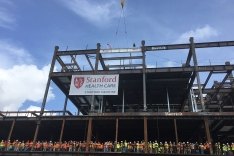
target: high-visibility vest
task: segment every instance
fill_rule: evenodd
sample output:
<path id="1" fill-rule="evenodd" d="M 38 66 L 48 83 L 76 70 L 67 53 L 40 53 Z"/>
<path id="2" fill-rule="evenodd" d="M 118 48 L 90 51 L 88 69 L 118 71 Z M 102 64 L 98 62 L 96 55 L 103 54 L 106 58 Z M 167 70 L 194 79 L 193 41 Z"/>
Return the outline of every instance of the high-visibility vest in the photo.
<path id="1" fill-rule="evenodd" d="M 4 142 L 1 142 L 0 145 L 1 148 L 4 147 Z"/>
<path id="2" fill-rule="evenodd" d="M 231 148 L 233 152 L 234 150 L 234 143 L 232 143 Z"/>
<path id="3" fill-rule="evenodd" d="M 222 148 L 225 153 L 227 150 L 227 146 L 225 145 L 224 144 Z"/>

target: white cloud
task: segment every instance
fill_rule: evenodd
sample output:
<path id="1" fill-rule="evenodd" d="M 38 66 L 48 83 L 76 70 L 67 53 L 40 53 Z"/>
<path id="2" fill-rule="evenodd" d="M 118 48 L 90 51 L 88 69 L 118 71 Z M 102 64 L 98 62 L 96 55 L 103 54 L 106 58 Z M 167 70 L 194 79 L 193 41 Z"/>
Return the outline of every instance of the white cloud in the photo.
<path id="1" fill-rule="evenodd" d="M 12 29 L 15 23 L 15 19 L 11 12 L 12 12 L 12 9 L 11 9 L 13 5 L 11 1 L 1 0 L 0 3 L 0 27 L 11 29 Z"/>
<path id="2" fill-rule="evenodd" d="M 168 61 L 163 63 L 163 67 L 174 67 L 178 66 L 178 63 L 173 61 Z"/>
<path id="3" fill-rule="evenodd" d="M 41 111 L 41 107 L 36 106 L 32 105 L 31 105 L 25 110 L 28 111 Z M 46 111 L 46 110 L 45 109 L 45 111 Z"/>
<path id="4" fill-rule="evenodd" d="M 214 28 L 208 25 L 206 25 L 206 26 L 198 28 L 195 30 L 191 30 L 182 34 L 175 43 L 185 43 L 189 42 L 189 38 L 191 37 L 195 37 L 194 38 L 197 43 L 199 40 L 199 42 L 212 38 L 210 37 L 214 37 L 218 36 L 218 31 Z"/>
<path id="5" fill-rule="evenodd" d="M 22 105 L 25 101 L 40 102 L 42 100 L 44 93 L 47 80 L 49 71 L 49 65 L 42 68 L 43 69 L 39 69 L 34 65 L 16 65 L 9 69 L 4 69 L 0 68 L 0 93 L 1 91 L 0 100 L 0 110 L 7 111 L 18 110 Z M 54 94 L 52 93 L 52 89 L 49 90 L 48 100 L 54 97 Z"/>
<path id="6" fill-rule="evenodd" d="M 29 52 L 23 48 L 15 45 L 7 41 L 0 40 L 0 59 L 1 57 L 0 66 L 2 68 L 7 68 L 11 67 L 16 64 L 18 65 L 23 64 L 29 64 L 33 62 L 33 60 Z"/>
<path id="7" fill-rule="evenodd" d="M 117 4 L 117 1 L 110 0 L 103 3 L 101 1 L 81 0 L 72 0 L 66 1 L 68 0 L 62 0 L 62 1 L 68 9 L 69 9 L 86 20 L 96 25 L 103 26 L 108 23 L 109 23 L 111 19 L 118 17 L 118 7 L 121 5 Z"/>

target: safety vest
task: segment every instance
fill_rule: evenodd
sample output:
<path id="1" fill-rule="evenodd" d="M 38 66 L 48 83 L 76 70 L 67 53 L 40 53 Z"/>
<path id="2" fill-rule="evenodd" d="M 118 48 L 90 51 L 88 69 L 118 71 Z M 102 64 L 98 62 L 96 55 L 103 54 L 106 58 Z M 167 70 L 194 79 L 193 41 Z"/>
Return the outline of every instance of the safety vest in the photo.
<path id="1" fill-rule="evenodd" d="M 5 147 L 4 146 L 4 142 L 1 142 L 0 145 L 1 148 Z"/>
<path id="2" fill-rule="evenodd" d="M 121 148 L 120 147 L 120 144 L 118 142 L 117 144 L 117 149 Z"/>
<path id="3" fill-rule="evenodd" d="M 224 144 L 222 148 L 225 153 L 227 150 L 227 146 L 225 145 Z"/>
<path id="4" fill-rule="evenodd" d="M 232 143 L 231 148 L 233 152 L 234 150 L 234 143 Z"/>

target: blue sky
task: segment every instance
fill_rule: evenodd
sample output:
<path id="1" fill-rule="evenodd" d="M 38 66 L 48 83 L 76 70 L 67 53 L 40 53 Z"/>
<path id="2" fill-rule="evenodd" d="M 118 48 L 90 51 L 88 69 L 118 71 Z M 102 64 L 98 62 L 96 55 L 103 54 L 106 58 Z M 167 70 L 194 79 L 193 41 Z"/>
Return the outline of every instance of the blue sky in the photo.
<path id="1" fill-rule="evenodd" d="M 206 0 L 202 1 L 192 0 L 130 0 L 125 1 L 124 11 L 127 33 L 125 33 L 123 18 L 120 19 L 121 11 L 120 0 L 42 0 L 0 0 L 0 103 L 0 110 L 24 110 L 36 106 L 40 106 L 43 95 L 48 73 L 50 63 L 55 45 L 60 46 L 60 50 L 71 49 L 75 49 L 96 48 L 96 43 L 100 42 L 103 48 L 107 48 L 107 44 L 111 44 L 112 48 L 131 47 L 134 42 L 139 47 L 141 40 L 145 40 L 147 45 L 154 45 L 178 43 L 187 43 L 190 36 L 195 37 L 195 42 L 205 42 L 227 40 L 234 40 L 234 19 L 234 0 Z M 181 53 L 172 51 L 167 53 L 158 52 L 160 53 L 151 52 L 147 54 L 147 58 L 148 66 L 179 66 L 184 62 L 187 55 L 186 51 L 182 51 Z M 197 51 L 199 64 L 224 64 L 225 60 L 234 61 L 233 48 L 212 49 L 206 50 L 201 50 Z M 62 109 L 64 98 L 58 90 L 57 87 L 52 84 L 46 109 Z M 73 112 L 73 107 L 69 103 L 69 108 Z M 118 23 L 119 27 L 117 35 L 116 34 Z"/>

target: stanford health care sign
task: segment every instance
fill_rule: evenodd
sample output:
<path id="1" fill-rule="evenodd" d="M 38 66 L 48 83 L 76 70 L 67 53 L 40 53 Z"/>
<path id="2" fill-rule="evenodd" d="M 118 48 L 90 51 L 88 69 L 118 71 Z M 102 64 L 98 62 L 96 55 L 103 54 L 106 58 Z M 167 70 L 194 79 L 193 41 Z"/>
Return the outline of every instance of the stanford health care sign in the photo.
<path id="1" fill-rule="evenodd" d="M 119 75 L 73 75 L 72 77 L 69 95 L 118 95 L 118 91 Z"/>

